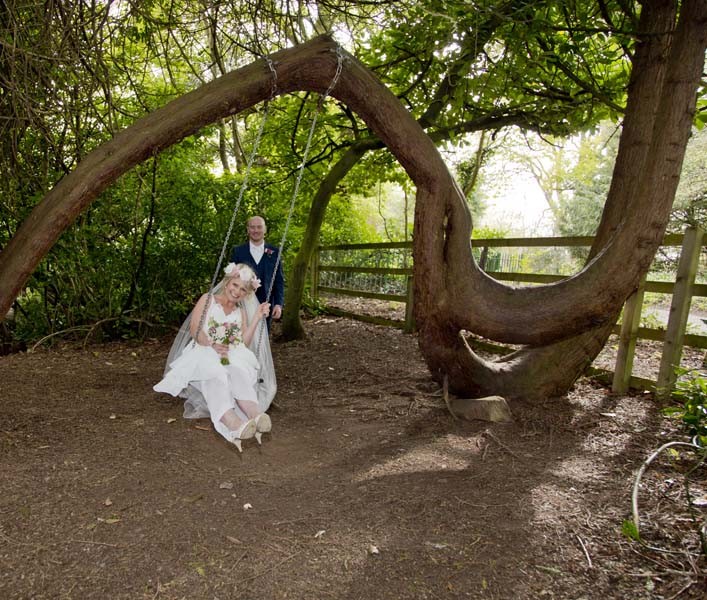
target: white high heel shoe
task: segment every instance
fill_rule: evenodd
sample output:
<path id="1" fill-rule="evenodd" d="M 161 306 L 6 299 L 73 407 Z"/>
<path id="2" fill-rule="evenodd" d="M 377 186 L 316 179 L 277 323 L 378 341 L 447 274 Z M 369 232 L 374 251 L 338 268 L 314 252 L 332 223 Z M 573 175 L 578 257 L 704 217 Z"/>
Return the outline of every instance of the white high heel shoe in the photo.
<path id="1" fill-rule="evenodd" d="M 256 434 L 256 421 L 252 419 L 245 422 L 237 429 L 230 432 L 230 440 L 237 448 L 239 452 L 242 452 L 242 446 L 241 441 L 245 439 L 250 439 Z"/>
<path id="2" fill-rule="evenodd" d="M 261 444 L 262 434 L 270 432 L 272 428 L 272 423 L 270 417 L 265 413 L 260 413 L 254 420 L 256 427 L 256 432 L 253 434 L 258 444 Z"/>

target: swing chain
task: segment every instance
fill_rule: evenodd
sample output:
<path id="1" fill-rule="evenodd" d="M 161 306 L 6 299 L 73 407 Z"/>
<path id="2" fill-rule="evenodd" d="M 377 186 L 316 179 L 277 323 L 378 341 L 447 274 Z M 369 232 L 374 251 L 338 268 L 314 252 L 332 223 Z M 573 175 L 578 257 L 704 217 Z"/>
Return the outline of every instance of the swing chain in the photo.
<path id="1" fill-rule="evenodd" d="M 270 300 L 276 276 L 281 263 L 284 247 L 293 213 L 296 200 L 306 164 L 318 118 L 323 109 L 325 100 L 330 95 L 340 78 L 343 68 L 344 55 L 341 46 L 337 44 L 336 48 L 337 64 L 334 76 L 327 89 L 324 94 L 320 97 L 316 110 L 313 117 L 299 170 L 295 183 L 287 218 L 279 247 L 275 266 L 268 287 L 266 298 L 266 303 Z M 258 356 L 264 330 L 266 326 L 265 320 L 262 318 L 259 328 L 258 342 L 256 348 L 256 356 Z"/>
<path id="2" fill-rule="evenodd" d="M 271 91 L 269 99 L 266 101 L 261 120 L 251 151 L 246 163 L 246 168 L 237 198 L 218 261 L 210 286 L 205 306 L 200 317 L 199 326 L 196 334 L 203 329 L 204 322 L 213 296 L 213 291 L 220 273 L 222 264 L 226 253 L 235 222 L 245 191 L 248 186 L 248 182 L 252 166 L 255 160 L 264 129 L 269 114 L 270 102 L 277 96 L 277 74 L 272 60 L 268 57 L 264 57 L 272 75 Z"/>

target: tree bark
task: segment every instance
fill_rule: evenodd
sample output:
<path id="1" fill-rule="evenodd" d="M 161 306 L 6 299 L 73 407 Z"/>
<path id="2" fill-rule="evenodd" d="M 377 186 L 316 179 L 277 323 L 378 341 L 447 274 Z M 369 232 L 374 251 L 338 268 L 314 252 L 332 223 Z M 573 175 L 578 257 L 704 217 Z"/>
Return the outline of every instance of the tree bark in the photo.
<path id="1" fill-rule="evenodd" d="M 327 206 L 338 184 L 369 149 L 379 146 L 381 141 L 374 139 L 357 142 L 346 151 L 329 172 L 320 185 L 317 192 L 313 198 L 308 217 L 308 221 L 300 248 L 291 267 L 290 276 L 290 282 L 286 288 L 285 305 L 282 322 L 282 337 L 284 341 L 305 338 L 305 332 L 300 318 L 299 309 L 303 300 L 307 270 L 318 243 L 320 232 Z"/>
<path id="2" fill-rule="evenodd" d="M 637 226 L 651 222 L 647 213 L 662 211 L 662 225 L 656 225 L 656 235 L 662 237 L 672 203 L 694 111 L 695 92 L 704 52 L 707 9 L 703 1 L 684 4 L 677 31 L 672 35 L 676 6 L 671 2 L 652 2 L 645 4 L 640 29 L 645 37 L 637 48 L 629 90 L 629 97 L 619 151 L 604 214 L 590 256 L 590 260 L 607 247 L 609 242 L 632 217 Z M 450 389 L 481 395 L 492 391 L 507 397 L 543 398 L 565 392 L 602 349 L 620 310 L 620 305 L 614 307 L 606 324 L 560 342 L 540 347 L 523 349 L 492 363 L 482 360 L 468 348 L 463 353 L 464 341 L 447 322 L 421 332 L 421 346 L 438 349 L 439 355 L 425 354 L 431 370 L 442 381 L 444 369 L 449 368 Z M 653 223 L 659 219 L 653 214 Z"/>

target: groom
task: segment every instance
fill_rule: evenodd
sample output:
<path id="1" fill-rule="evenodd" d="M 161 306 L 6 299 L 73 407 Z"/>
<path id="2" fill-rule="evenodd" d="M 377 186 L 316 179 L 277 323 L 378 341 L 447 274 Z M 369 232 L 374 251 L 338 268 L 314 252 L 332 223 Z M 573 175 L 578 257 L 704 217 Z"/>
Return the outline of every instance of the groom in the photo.
<path id="1" fill-rule="evenodd" d="M 263 218 L 259 216 L 254 216 L 247 220 L 247 232 L 249 241 L 232 249 L 230 260 L 235 263 L 244 263 L 252 266 L 261 282 L 261 286 L 256 292 L 256 296 L 261 303 L 266 301 L 267 293 L 275 271 L 279 250 L 275 247 L 265 243 L 265 238 L 267 227 Z M 272 307 L 270 317 L 276 319 L 280 319 L 284 302 L 284 279 L 281 261 L 277 267 L 271 296 L 269 301 Z M 268 317 L 268 327 L 271 321 Z"/>

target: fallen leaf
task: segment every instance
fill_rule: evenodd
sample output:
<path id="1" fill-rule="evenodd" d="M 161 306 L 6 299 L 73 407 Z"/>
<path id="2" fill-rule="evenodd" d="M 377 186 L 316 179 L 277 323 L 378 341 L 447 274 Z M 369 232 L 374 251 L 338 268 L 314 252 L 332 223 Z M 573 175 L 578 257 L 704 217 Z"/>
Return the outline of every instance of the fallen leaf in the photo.
<path id="1" fill-rule="evenodd" d="M 232 482 L 222 482 L 219 486 L 220 489 L 226 489 L 228 490 L 233 489 L 234 485 Z"/>
<path id="2" fill-rule="evenodd" d="M 379 555 L 380 553 L 379 548 L 378 550 L 377 546 L 370 544 L 367 549 L 368 554 L 373 555 Z"/>
<path id="3" fill-rule="evenodd" d="M 117 419 L 117 415 L 115 414 L 111 414 L 109 417 L 109 419 Z"/>
<path id="4" fill-rule="evenodd" d="M 108 498 L 102 503 L 106 506 L 111 506 L 113 503 L 111 499 L 109 498 Z"/>
<path id="5" fill-rule="evenodd" d="M 313 536 L 316 538 L 321 538 L 325 532 L 327 530 L 320 530 Z"/>
<path id="6" fill-rule="evenodd" d="M 552 574 L 561 575 L 562 573 L 560 570 L 554 567 L 547 566 L 541 565 L 536 565 L 534 566 L 538 569 Z"/>
<path id="7" fill-rule="evenodd" d="M 245 503 L 243 506 L 243 510 L 248 510 L 253 508 L 251 504 L 249 503 Z"/>
<path id="8" fill-rule="evenodd" d="M 427 542 L 425 543 L 435 549 L 443 549 L 448 547 L 448 544 L 443 543 L 439 543 Z"/>
<path id="9" fill-rule="evenodd" d="M 227 540 L 235 544 L 241 544 L 244 543 L 240 540 L 234 537 L 230 536 L 226 536 Z"/>
<path id="10" fill-rule="evenodd" d="M 176 422 L 178 420 L 175 418 L 168 418 L 166 422 L 169 424 Z"/>

